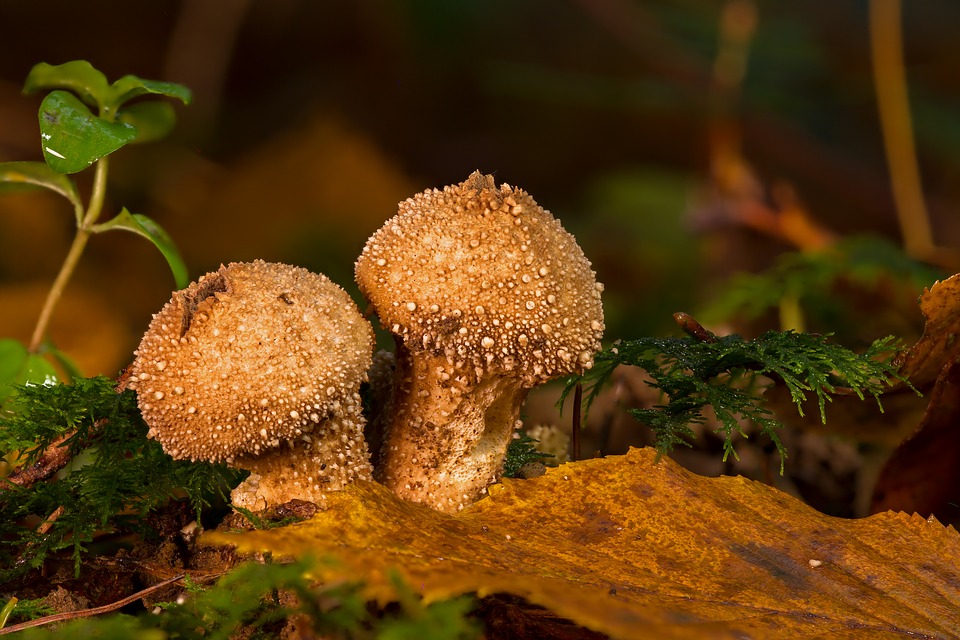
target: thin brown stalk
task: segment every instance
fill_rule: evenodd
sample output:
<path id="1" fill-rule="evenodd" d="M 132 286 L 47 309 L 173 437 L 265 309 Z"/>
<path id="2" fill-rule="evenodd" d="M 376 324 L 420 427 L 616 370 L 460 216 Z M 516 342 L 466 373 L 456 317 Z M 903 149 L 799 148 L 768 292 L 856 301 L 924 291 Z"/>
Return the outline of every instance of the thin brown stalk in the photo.
<path id="1" fill-rule="evenodd" d="M 94 616 L 115 611 L 150 594 L 182 579 L 184 575 L 180 574 L 110 604 L 78 611 L 61 613 L 29 621 L 0 629 L 0 635 L 14 633 L 30 628 L 48 625 L 53 623 Z"/>
<path id="2" fill-rule="evenodd" d="M 18 467 L 0 482 L 0 497 L 5 491 L 5 484 L 14 485 L 24 488 L 29 487 L 38 482 L 50 478 L 67 464 L 71 458 L 71 447 L 65 445 L 77 432 L 73 430 L 62 435 L 45 448 L 33 464 Z M 101 429 L 104 421 L 98 421 L 96 429 Z"/>
<path id="3" fill-rule="evenodd" d="M 100 216 L 104 202 L 108 169 L 108 157 L 103 157 L 97 161 L 90 203 L 77 229 L 76 234 L 66 257 L 45 301 L 32 335 L 29 347 L 30 353 L 39 353 L 52 317 L 53 312 L 77 266 L 92 232 L 91 227 Z"/>
<path id="4" fill-rule="evenodd" d="M 913 133 L 904 61 L 900 0 L 870 0 L 870 32 L 878 110 L 889 171 L 892 191 L 905 249 L 912 256 L 923 259 L 930 258 L 935 252 L 929 216 L 924 198 Z"/>
<path id="5" fill-rule="evenodd" d="M 573 404 L 572 427 L 572 461 L 579 461 L 581 454 L 581 416 L 582 394 L 582 384 L 577 382 L 575 389 Z"/>

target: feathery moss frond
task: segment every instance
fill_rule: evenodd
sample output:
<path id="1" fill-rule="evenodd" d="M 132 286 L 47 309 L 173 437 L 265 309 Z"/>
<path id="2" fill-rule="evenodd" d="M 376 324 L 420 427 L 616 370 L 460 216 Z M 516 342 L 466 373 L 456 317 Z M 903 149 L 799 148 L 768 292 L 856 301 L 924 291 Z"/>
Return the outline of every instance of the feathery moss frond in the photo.
<path id="1" fill-rule="evenodd" d="M 0 582 L 40 565 L 47 554 L 70 547 L 78 570 L 83 551 L 98 530 L 136 531 L 143 528 L 143 518 L 173 497 L 185 492 L 198 515 L 207 502 L 240 480 L 240 472 L 218 465 L 172 460 L 155 441 L 146 439 L 147 425 L 142 421 L 133 391 L 115 393 L 113 381 L 103 377 L 75 380 L 73 384 L 19 386 L 6 412 L 0 414 L 0 453 L 15 457 L 19 451 L 25 464 L 32 464 L 47 447 L 62 438 L 72 463 L 67 472 L 24 488 L 5 482 L 0 493 L 0 568 Z M 57 512 L 45 533 L 21 526 L 24 517 L 33 515 L 45 518 Z"/>
<path id="2" fill-rule="evenodd" d="M 859 355 L 828 340 L 829 336 L 804 333 L 770 331 L 750 341 L 736 334 L 706 340 L 689 336 L 678 338 L 642 338 L 637 340 L 619 341 L 597 355 L 594 367 L 581 377 L 568 379 L 563 397 L 580 381 L 587 393 L 586 406 L 587 410 L 617 366 L 630 365 L 645 369 L 653 379 L 648 384 L 664 392 L 664 403 L 651 409 L 634 409 L 629 412 L 655 432 L 655 447 L 662 456 L 678 445 L 689 446 L 693 433 L 689 425 L 707 422 L 703 410 L 712 407 L 724 437 L 724 459 L 736 453 L 733 447 L 733 433 L 741 433 L 744 421 L 753 422 L 773 442 L 781 456 L 781 471 L 786 452 L 777 434 L 781 423 L 766 407 L 757 387 L 761 375 L 786 386 L 799 412 L 803 416 L 803 404 L 811 394 L 817 399 L 821 420 L 826 422 L 826 404 L 839 387 L 851 388 L 862 400 L 868 394 L 878 400 L 885 387 L 900 379 L 891 361 L 896 344 L 892 337 L 876 341 L 867 352 Z"/>

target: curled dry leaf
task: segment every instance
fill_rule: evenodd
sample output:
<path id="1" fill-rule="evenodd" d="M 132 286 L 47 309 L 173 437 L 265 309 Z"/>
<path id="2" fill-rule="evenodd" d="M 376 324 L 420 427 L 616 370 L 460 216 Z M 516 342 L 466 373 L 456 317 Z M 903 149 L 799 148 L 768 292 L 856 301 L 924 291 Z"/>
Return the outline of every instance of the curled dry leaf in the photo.
<path id="1" fill-rule="evenodd" d="M 916 430 L 897 447 L 882 469 L 874 490 L 871 508 L 873 512 L 896 509 L 953 520 L 960 516 L 960 416 L 960 366 L 956 362 L 960 345 L 960 275 L 955 275 L 926 289 L 918 302 L 926 322 L 922 338 L 904 354 L 901 372 L 918 389 L 927 389 L 933 382 L 933 390 L 929 391 L 926 411 Z"/>
<path id="2" fill-rule="evenodd" d="M 917 388 L 921 389 L 936 381 L 946 364 L 953 361 L 960 350 L 960 343 L 957 339 L 960 334 L 960 273 L 932 286 L 924 291 L 919 300 L 920 309 L 925 319 L 924 331 L 920 340 L 905 353 L 900 373 Z"/>
<path id="3" fill-rule="evenodd" d="M 532 480 L 508 480 L 491 488 L 490 496 L 458 514 L 446 514 L 397 498 L 380 485 L 363 481 L 330 498 L 328 510 L 305 522 L 280 529 L 242 533 L 211 533 L 202 537 L 205 544 L 230 544 L 246 552 L 271 550 L 277 555 L 330 557 L 335 562 L 318 564 L 316 577 L 324 581 L 363 580 L 367 596 L 385 602 L 396 597 L 388 575 L 394 568 L 430 602 L 466 593 L 516 595 L 583 626 L 619 638 L 785 637 L 954 637 L 960 631 L 960 536 L 952 527 L 900 513 L 884 513 L 860 520 L 833 519 L 770 487 L 738 477 L 704 478 L 690 473 L 666 458 L 656 465 L 653 449 L 633 449 L 626 455 L 566 464 Z"/>
<path id="4" fill-rule="evenodd" d="M 929 395 L 929 404 L 917 431 L 895 450 L 882 469 L 873 492 L 871 511 L 875 513 L 892 509 L 935 516 L 946 521 L 956 521 L 960 514 L 960 431 L 957 424 L 960 417 L 960 365 L 946 366 Z"/>

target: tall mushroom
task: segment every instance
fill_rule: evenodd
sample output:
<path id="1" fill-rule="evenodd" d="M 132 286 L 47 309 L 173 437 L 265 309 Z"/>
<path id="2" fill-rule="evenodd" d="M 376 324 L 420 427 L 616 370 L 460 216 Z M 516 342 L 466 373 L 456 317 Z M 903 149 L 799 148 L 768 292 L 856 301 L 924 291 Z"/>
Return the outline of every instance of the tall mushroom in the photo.
<path id="1" fill-rule="evenodd" d="M 356 264 L 356 282 L 396 341 L 396 372 L 376 477 L 400 496 L 450 512 L 474 501 L 500 476 L 506 451 L 528 389 L 551 379 L 591 367 L 603 331 L 602 288 L 575 239 L 524 191 L 505 184 L 497 188 L 492 177 L 475 172 L 465 182 L 439 190 L 428 190 L 400 204 L 399 213 L 371 236 Z"/>
<path id="2" fill-rule="evenodd" d="M 294 266 L 257 261 L 250 263 L 233 263 L 205 276 L 178 293 L 154 317 L 137 350 L 128 385 L 137 391 L 140 409 L 154 437 L 173 458 L 224 462 L 252 473 L 231 495 L 235 505 L 257 510 L 296 498 L 323 504 L 327 491 L 336 490 L 356 479 L 371 479 L 371 467 L 363 430 L 359 388 L 372 359 L 373 331 L 347 293 L 324 276 Z"/>

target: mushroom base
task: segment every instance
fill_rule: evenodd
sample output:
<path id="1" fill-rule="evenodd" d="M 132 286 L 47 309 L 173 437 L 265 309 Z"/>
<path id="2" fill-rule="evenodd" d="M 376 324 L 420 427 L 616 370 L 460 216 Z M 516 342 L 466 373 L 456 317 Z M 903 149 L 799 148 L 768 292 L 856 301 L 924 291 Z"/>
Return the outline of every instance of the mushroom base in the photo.
<path id="1" fill-rule="evenodd" d="M 375 477 L 401 498 L 423 503 L 440 511 L 456 511 L 480 498 L 490 484 L 497 482 L 501 476 L 506 452 L 518 422 L 519 412 L 528 391 L 516 377 L 489 376 L 474 384 L 464 385 L 444 375 L 446 358 L 413 357 L 398 344 L 396 382 L 388 410 L 390 415 Z"/>
<path id="2" fill-rule="evenodd" d="M 312 434 L 255 457 L 251 456 L 236 457 L 230 466 L 250 470 L 251 475 L 233 490 L 231 498 L 233 504 L 251 511 L 258 511 L 296 499 L 312 502 L 324 509 L 327 493 L 345 488 L 347 484 L 359 480 L 372 480 L 372 471 L 366 444 L 362 437 L 362 425 L 349 418 L 327 421 L 316 428 Z"/>

